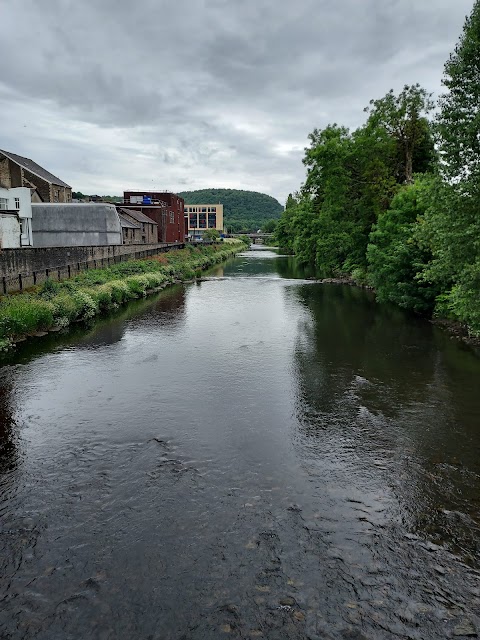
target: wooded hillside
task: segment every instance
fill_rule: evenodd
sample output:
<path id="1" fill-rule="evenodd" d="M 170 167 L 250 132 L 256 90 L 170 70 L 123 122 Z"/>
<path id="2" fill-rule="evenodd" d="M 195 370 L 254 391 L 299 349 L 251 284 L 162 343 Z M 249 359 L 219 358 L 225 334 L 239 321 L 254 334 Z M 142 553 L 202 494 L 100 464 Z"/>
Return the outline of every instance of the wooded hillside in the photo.
<path id="1" fill-rule="evenodd" d="M 254 231 L 260 228 L 269 220 L 276 220 L 282 215 L 283 207 L 274 197 L 259 192 L 230 189 L 215 188 L 181 192 L 178 194 L 185 199 L 186 204 L 220 203 L 224 205 L 224 213 L 225 225 L 230 232 L 247 231 Z"/>

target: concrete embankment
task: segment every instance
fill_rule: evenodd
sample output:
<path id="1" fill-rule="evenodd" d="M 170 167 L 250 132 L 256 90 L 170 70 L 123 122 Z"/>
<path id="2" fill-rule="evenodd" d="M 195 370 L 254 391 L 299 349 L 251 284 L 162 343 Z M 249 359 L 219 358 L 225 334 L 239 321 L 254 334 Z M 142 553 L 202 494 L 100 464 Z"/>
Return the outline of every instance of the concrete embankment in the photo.
<path id="1" fill-rule="evenodd" d="M 48 279 L 42 285 L 34 287 L 28 292 L 4 296 L 0 300 L 0 351 L 8 350 L 25 337 L 44 335 L 48 331 L 58 331 L 76 322 L 89 320 L 100 314 L 106 314 L 130 300 L 148 295 L 176 282 L 192 280 L 204 270 L 231 257 L 245 247 L 242 241 L 209 246 L 193 247 L 168 252 L 145 259 L 121 262 L 102 269 L 92 269 L 60 282 Z"/>

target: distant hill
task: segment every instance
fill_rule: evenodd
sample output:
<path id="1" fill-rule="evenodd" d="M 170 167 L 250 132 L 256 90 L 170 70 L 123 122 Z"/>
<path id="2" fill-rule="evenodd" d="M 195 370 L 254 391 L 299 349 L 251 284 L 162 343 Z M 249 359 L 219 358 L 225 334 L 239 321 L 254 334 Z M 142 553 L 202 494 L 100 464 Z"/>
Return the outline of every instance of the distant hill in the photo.
<path id="1" fill-rule="evenodd" d="M 186 204 L 220 203 L 224 205 L 224 219 L 226 228 L 231 232 L 246 231 L 254 231 L 262 226 L 267 220 L 277 220 L 281 215 L 283 207 L 276 199 L 266 194 L 250 191 L 231 189 L 203 189 L 199 190 L 180 192 L 178 195 L 185 199 Z"/>

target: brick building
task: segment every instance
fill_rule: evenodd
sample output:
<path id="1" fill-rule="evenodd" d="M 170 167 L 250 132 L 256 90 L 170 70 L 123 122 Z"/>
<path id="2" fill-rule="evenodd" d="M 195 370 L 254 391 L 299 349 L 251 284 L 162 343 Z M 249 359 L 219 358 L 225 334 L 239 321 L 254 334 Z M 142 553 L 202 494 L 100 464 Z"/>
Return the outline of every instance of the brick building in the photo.
<path id="1" fill-rule="evenodd" d="M 124 191 L 124 203 L 121 208 L 124 210 L 135 210 L 140 212 L 157 223 L 157 242 L 179 243 L 183 243 L 185 239 L 184 204 L 184 200 L 176 194 L 169 192 L 137 191 Z"/>
<path id="2" fill-rule="evenodd" d="M 117 207 L 122 227 L 123 239 L 123 244 L 154 244 L 158 242 L 158 236 L 157 223 L 140 211 L 133 209 L 129 209 L 121 207 Z"/>
<path id="3" fill-rule="evenodd" d="M 32 202 L 68 203 L 72 201 L 72 188 L 67 184 L 30 159 L 6 151 L 0 150 L 0 186 L 5 188 L 26 187 L 32 189 Z"/>

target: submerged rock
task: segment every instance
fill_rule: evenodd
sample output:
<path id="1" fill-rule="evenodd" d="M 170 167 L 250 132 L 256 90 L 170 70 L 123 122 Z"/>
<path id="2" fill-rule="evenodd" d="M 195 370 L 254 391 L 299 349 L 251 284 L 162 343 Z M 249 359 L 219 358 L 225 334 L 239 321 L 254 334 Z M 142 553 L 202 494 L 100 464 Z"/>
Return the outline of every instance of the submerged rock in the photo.
<path id="1" fill-rule="evenodd" d="M 458 625 L 454 628 L 453 635 L 456 637 L 478 637 L 476 629 L 473 623 L 469 620 L 464 620 Z"/>

